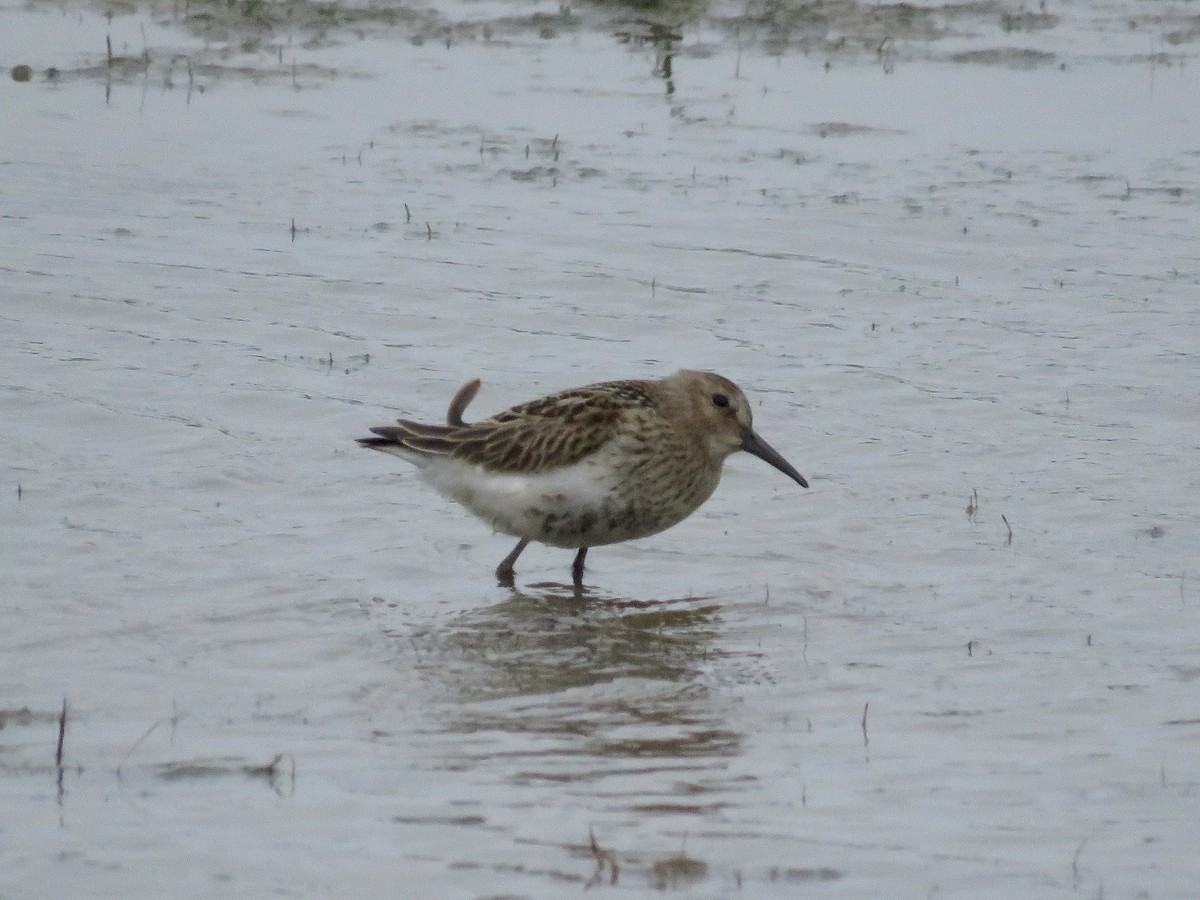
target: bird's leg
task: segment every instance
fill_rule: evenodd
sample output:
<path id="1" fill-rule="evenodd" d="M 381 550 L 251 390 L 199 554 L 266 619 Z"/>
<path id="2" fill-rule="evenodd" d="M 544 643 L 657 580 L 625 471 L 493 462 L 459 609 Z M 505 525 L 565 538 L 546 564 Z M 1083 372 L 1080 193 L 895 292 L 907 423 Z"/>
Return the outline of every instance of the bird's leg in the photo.
<path id="1" fill-rule="evenodd" d="M 461 417 L 478 392 L 482 382 L 478 377 L 462 385 L 453 398 L 447 412 L 446 421 L 449 426 L 464 427 L 466 424 Z"/>
<path id="2" fill-rule="evenodd" d="M 512 587 L 514 583 L 514 563 L 531 540 L 523 537 L 515 547 L 503 560 L 497 568 L 495 573 L 499 583 L 506 587 Z"/>
<path id="3" fill-rule="evenodd" d="M 585 559 L 588 549 L 586 546 L 579 549 L 571 568 L 574 585 L 581 588 L 583 584 L 583 576 L 585 564 Z"/>

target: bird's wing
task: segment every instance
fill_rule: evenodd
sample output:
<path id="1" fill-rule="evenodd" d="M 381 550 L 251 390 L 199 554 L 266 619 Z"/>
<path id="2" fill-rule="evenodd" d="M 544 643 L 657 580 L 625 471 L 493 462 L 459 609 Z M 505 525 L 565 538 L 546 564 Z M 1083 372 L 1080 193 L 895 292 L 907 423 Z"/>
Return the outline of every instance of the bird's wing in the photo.
<path id="1" fill-rule="evenodd" d="M 519 405 L 474 424 L 433 425 L 398 419 L 396 425 L 371 428 L 376 437 L 360 439 L 360 444 L 380 450 L 396 444 L 424 456 L 445 456 L 481 466 L 492 472 L 532 474 L 569 466 L 597 451 L 614 436 L 622 418 L 635 409 L 653 404 L 637 382 L 613 382 L 565 391 Z M 456 418 L 464 404 L 452 404 L 449 418 Z"/>
<path id="2" fill-rule="evenodd" d="M 463 434 L 453 456 L 498 472 L 536 473 L 553 470 L 574 464 L 599 449 L 613 437 L 625 408 L 610 395 L 575 389 L 525 403 L 471 426 L 469 434 Z"/>

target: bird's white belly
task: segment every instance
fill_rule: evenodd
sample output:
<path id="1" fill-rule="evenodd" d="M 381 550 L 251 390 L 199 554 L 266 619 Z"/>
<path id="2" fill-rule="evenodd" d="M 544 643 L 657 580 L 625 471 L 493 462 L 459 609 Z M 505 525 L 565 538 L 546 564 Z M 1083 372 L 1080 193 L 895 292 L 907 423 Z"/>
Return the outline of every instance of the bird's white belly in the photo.
<path id="1" fill-rule="evenodd" d="M 612 518 L 619 504 L 615 499 L 611 479 L 605 477 L 605 467 L 584 463 L 549 472 L 527 475 L 489 472 L 454 460 L 432 460 L 420 470 L 421 476 L 440 492 L 462 504 L 500 532 L 519 537 L 529 537 L 546 543 L 567 547 L 583 546 L 582 540 L 595 538 L 595 543 L 609 543 L 604 538 L 612 528 L 604 525 L 606 517 Z"/>
<path id="2" fill-rule="evenodd" d="M 684 506 L 662 509 L 646 494 L 622 479 L 610 461 L 600 453 L 577 464 L 552 471 L 530 475 L 488 472 L 480 467 L 445 458 L 424 459 L 419 471 L 423 479 L 443 494 L 459 502 L 499 532 L 565 548 L 602 545 L 642 537 L 659 532 L 690 514 L 711 492 L 711 488 Z"/>

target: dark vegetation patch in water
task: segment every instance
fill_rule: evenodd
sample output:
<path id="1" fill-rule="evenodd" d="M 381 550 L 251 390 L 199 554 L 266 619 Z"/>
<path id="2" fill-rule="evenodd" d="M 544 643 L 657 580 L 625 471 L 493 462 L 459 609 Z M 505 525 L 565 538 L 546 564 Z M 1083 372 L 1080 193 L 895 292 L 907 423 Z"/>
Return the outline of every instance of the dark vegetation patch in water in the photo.
<path id="1" fill-rule="evenodd" d="M 1176 9 L 1149 9 L 1141 16 L 1108 20 L 1115 14 L 1103 9 L 1075 10 L 1076 22 L 1046 11 L 1015 10 L 998 0 L 972 0 L 932 6 L 835 0 L 818 4 L 793 0 L 733 3 L 668 0 L 661 2 L 592 2 L 530 10 L 529 4 L 428 4 L 405 2 L 342 3 L 313 0 L 120 0 L 84 0 L 81 5 L 110 20 L 134 14 L 149 15 L 158 26 L 181 29 L 205 40 L 204 48 L 106 47 L 77 67 L 62 69 L 23 59 L 9 73 L 18 81 L 83 77 L 117 82 L 143 78 L 160 79 L 169 87 L 186 82 L 189 89 L 203 90 L 202 78 L 292 79 L 296 86 L 339 74 L 297 61 L 297 52 L 380 35 L 397 36 L 417 45 L 438 41 L 449 48 L 466 43 L 534 44 L 587 30 L 611 33 L 619 42 L 655 50 L 657 71 L 669 79 L 674 56 L 712 53 L 712 40 L 744 50 L 756 47 L 771 55 L 799 53 L 825 58 L 826 66 L 877 61 L 888 70 L 899 60 L 929 59 L 1024 68 L 1068 62 L 1043 49 L 1018 46 L 1019 41 L 1063 27 L 1136 35 L 1142 46 L 1149 37 L 1166 49 L 1154 55 L 1160 65 L 1183 60 L 1200 35 L 1200 17 Z M 35 4 L 59 10 L 61 3 L 34 0 Z"/>

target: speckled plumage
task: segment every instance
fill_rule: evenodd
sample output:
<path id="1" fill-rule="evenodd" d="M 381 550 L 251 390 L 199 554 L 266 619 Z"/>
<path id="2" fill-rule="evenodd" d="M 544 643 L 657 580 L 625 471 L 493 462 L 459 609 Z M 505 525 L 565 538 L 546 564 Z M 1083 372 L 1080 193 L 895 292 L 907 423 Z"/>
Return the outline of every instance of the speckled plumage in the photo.
<path id="1" fill-rule="evenodd" d="M 400 419 L 396 425 L 372 428 L 375 437 L 359 439 L 361 445 L 397 455 L 416 465 L 424 479 L 502 532 L 521 540 L 496 571 L 501 582 L 512 583 L 514 562 L 530 540 L 579 551 L 572 569 L 576 584 L 581 584 L 584 558 L 589 547 L 649 536 L 672 526 L 695 511 L 716 489 L 725 457 L 740 449 L 756 454 L 807 488 L 806 480 L 753 432 L 749 404 L 738 386 L 717 374 L 684 370 L 664 379 L 613 381 L 567 390 L 513 407 L 477 423 L 466 424 L 461 417 L 481 385 L 477 379 L 462 386 L 449 406 L 446 425 L 431 425 Z"/>

